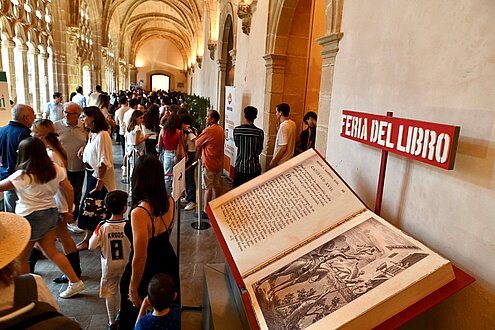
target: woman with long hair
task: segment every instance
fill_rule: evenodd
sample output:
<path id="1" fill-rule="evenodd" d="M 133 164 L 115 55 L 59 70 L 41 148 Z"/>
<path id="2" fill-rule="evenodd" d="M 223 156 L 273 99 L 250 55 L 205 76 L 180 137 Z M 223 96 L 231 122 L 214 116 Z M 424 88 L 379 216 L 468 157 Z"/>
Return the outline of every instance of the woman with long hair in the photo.
<path id="1" fill-rule="evenodd" d="M 87 197 L 91 194 L 99 193 L 102 200 L 108 191 L 112 191 L 116 189 L 113 158 L 112 143 L 108 130 L 108 124 L 100 110 L 96 106 L 84 107 L 80 118 L 84 125 L 89 131 L 88 142 L 82 153 L 82 161 L 87 164 L 86 173 L 86 190 L 83 198 Z M 78 250 L 86 250 L 92 233 L 98 224 L 100 219 L 89 217 L 83 215 L 83 202 L 81 204 L 78 221 L 79 228 L 86 230 L 85 238 L 77 246 Z"/>
<path id="2" fill-rule="evenodd" d="M 69 279 L 69 284 L 66 290 L 60 293 L 60 297 L 68 298 L 84 290 L 84 284 L 76 274 L 65 256 L 57 250 L 55 242 L 56 238 L 55 228 L 58 221 L 58 212 L 54 197 L 59 189 L 63 192 L 69 205 L 73 205 L 73 189 L 67 177 L 65 169 L 52 162 L 47 153 L 45 145 L 40 139 L 30 137 L 21 141 L 19 145 L 16 172 L 0 182 L 0 191 L 15 189 L 19 199 L 16 205 L 16 213 L 26 218 L 31 223 L 31 237 L 28 244 L 19 257 L 20 263 L 20 273 L 29 273 L 29 267 L 28 260 L 34 244 L 38 243 L 46 256 L 55 263 L 58 267 Z"/>
<path id="3" fill-rule="evenodd" d="M 165 122 L 160 134 L 158 141 L 158 148 L 162 150 L 161 159 L 164 169 L 164 174 L 168 175 L 164 178 L 168 193 L 172 194 L 172 183 L 173 179 L 171 175 L 173 174 L 173 168 L 179 160 L 180 161 L 185 155 L 187 158 L 185 151 L 186 150 L 185 146 L 184 137 L 182 129 L 182 125 L 180 117 L 176 114 L 172 113 Z"/>
<path id="4" fill-rule="evenodd" d="M 80 260 L 76 245 L 68 231 L 67 227 L 67 223 L 72 221 L 72 212 L 73 205 L 68 203 L 60 188 L 55 197 L 55 201 L 59 212 L 59 220 L 56 227 L 56 234 L 61 243 L 66 256 L 78 277 L 81 275 Z M 67 170 L 67 154 L 58 138 L 53 122 L 47 119 L 39 119 L 34 122 L 32 128 L 32 135 L 40 139 L 45 145 L 48 155 L 53 162 Z M 63 274 L 53 280 L 57 283 L 63 283 L 68 282 L 68 278 Z"/>
<path id="5" fill-rule="evenodd" d="M 124 272 L 121 282 L 121 298 L 120 329 L 133 329 L 139 310 L 140 305 L 147 294 L 147 287 L 151 278 L 158 273 L 165 273 L 171 276 L 175 282 L 177 295 L 176 302 L 180 302 L 180 283 L 178 259 L 169 240 L 173 225 L 175 208 L 174 201 L 168 194 L 164 183 L 162 166 L 158 159 L 152 155 L 145 155 L 137 160 L 132 179 L 132 201 L 131 222 L 126 224 L 125 232 L 131 242 L 131 251 L 130 260 Z"/>
<path id="6" fill-rule="evenodd" d="M 139 110 L 135 110 L 132 114 L 130 118 L 129 123 L 126 129 L 127 131 L 125 136 L 126 138 L 126 145 L 127 149 L 126 154 L 129 156 L 133 150 L 137 151 L 139 155 L 144 154 L 145 146 L 145 141 L 150 137 L 151 133 L 144 134 L 142 129 L 142 125 L 144 118 L 143 112 Z"/>
<path id="7" fill-rule="evenodd" d="M 112 130 L 116 125 L 111 113 L 110 112 L 110 96 L 102 93 L 98 95 L 96 102 L 96 107 L 98 107 L 102 113 L 109 126 L 109 131 L 110 135 L 112 134 Z"/>
<path id="8" fill-rule="evenodd" d="M 147 154 L 152 154 L 156 155 L 157 153 L 156 149 L 157 143 L 157 139 L 160 129 L 159 108 L 157 104 L 151 104 L 148 108 L 147 112 L 144 114 L 143 123 L 143 130 L 144 134 L 150 134 L 148 139 L 145 142 L 145 150 Z"/>

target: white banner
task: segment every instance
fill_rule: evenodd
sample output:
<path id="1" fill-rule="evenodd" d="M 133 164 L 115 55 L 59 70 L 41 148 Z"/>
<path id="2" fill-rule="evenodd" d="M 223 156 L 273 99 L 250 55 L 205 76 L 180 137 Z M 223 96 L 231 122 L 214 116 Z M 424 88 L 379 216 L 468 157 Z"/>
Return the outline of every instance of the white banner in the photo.
<path id="1" fill-rule="evenodd" d="M 226 86 L 225 101 L 225 147 L 224 152 L 225 156 L 229 159 L 229 168 L 225 168 L 225 169 L 233 179 L 236 154 L 237 150 L 234 142 L 233 133 L 234 127 L 240 124 L 239 118 L 238 120 L 239 114 L 235 112 L 235 86 Z"/>

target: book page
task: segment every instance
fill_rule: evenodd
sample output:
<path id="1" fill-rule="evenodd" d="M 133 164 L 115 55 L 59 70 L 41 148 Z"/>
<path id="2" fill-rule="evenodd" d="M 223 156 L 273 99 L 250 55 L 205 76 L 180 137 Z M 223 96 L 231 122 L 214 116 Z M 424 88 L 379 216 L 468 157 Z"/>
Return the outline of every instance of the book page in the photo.
<path id="1" fill-rule="evenodd" d="M 261 329 L 285 329 L 291 327 L 302 329 L 322 329 L 339 328 L 353 322 L 357 322 L 365 327 L 376 325 L 453 279 L 453 273 L 442 269 L 450 263 L 416 240 L 397 229 L 370 211 L 366 211 L 289 255 L 276 261 L 257 273 L 244 279 L 248 291 Z M 379 310 L 376 309 L 391 298 L 396 300 Z M 400 297 L 398 293 L 408 290 L 404 297 Z M 438 275 L 431 275 L 438 271 Z"/>
<path id="2" fill-rule="evenodd" d="M 341 222 L 352 215 L 363 210 L 364 206 L 359 200 L 324 160 L 311 149 L 257 178 L 211 202 L 210 206 L 230 252 L 242 276 L 245 276 L 284 254 L 334 227 Z"/>

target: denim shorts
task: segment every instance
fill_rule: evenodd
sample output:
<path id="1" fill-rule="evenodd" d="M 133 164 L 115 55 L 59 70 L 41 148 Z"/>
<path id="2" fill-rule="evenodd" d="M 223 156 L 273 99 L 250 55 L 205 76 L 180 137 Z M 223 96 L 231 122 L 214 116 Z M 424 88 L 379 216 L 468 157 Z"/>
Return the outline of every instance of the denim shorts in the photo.
<path id="1" fill-rule="evenodd" d="M 30 241 L 37 241 L 41 239 L 50 230 L 56 227 L 58 220 L 58 210 L 55 206 L 55 208 L 46 209 L 46 210 L 35 211 L 25 217 L 31 225 L 31 237 Z"/>

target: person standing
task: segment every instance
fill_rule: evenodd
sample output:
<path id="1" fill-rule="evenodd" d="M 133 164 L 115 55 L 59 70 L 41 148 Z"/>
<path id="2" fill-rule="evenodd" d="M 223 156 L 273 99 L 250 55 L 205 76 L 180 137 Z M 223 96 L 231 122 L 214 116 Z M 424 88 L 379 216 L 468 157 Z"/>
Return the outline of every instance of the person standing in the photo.
<path id="1" fill-rule="evenodd" d="M 0 129 L 0 156 L 1 160 L 0 167 L 0 180 L 5 179 L 15 172 L 15 169 L 17 161 L 17 152 L 20 142 L 24 139 L 30 137 L 31 132 L 30 128 L 35 120 L 35 115 L 34 110 L 30 106 L 22 104 L 17 104 L 12 109 L 12 120 L 5 126 Z M 16 191 L 12 189 L 4 192 L 4 210 L 7 212 L 14 213 L 17 199 Z"/>
<path id="2" fill-rule="evenodd" d="M 290 107 L 287 103 L 282 103 L 276 106 L 276 115 L 279 125 L 279 126 L 276 138 L 274 152 L 272 160 L 269 165 L 269 168 L 272 168 L 285 162 L 293 157 L 295 148 L 296 132 L 296 123 L 289 118 L 290 111 Z"/>
<path id="3" fill-rule="evenodd" d="M 125 96 L 120 96 L 119 99 L 120 108 L 115 112 L 115 121 L 119 131 L 118 131 L 120 138 L 121 147 L 122 153 L 122 157 L 126 156 L 125 155 L 125 136 L 126 126 L 124 123 L 124 116 L 127 110 L 129 109 L 128 104 L 127 97 Z"/>
<path id="4" fill-rule="evenodd" d="M 59 136 L 59 140 L 66 151 L 68 160 L 67 165 L 67 172 L 68 178 L 74 189 L 74 202 L 75 208 L 73 214 L 74 220 L 78 218 L 79 211 L 79 207 L 81 199 L 85 173 L 85 166 L 81 159 L 78 156 L 79 150 L 85 146 L 88 139 L 88 133 L 79 119 L 82 109 L 77 103 L 71 102 L 67 102 L 64 106 L 64 119 L 54 122 L 56 132 Z M 78 233 L 82 232 L 78 227 L 69 223 L 68 226 L 69 230 Z"/>
<path id="5" fill-rule="evenodd" d="M 53 95 L 53 101 L 47 103 L 43 112 L 43 118 L 45 119 L 49 119 L 53 122 L 54 122 L 63 118 L 63 107 L 62 100 L 63 98 L 61 93 L 56 91 Z"/>
<path id="6" fill-rule="evenodd" d="M 101 85 L 96 85 L 95 89 L 96 91 L 90 94 L 88 98 L 88 103 L 87 101 L 88 106 L 97 106 L 98 100 L 98 96 L 103 93 Z"/>
<path id="7" fill-rule="evenodd" d="M 72 97 L 70 101 L 71 101 L 78 104 L 81 108 L 81 109 L 85 107 L 86 107 L 86 99 L 83 94 L 83 90 L 82 86 L 78 86 L 76 89 L 76 94 Z"/>
<path id="8" fill-rule="evenodd" d="M 87 164 L 86 173 L 86 189 L 84 198 L 95 193 L 99 193 L 101 199 L 105 197 L 106 193 L 116 189 L 112 148 L 112 142 L 108 130 L 108 124 L 100 110 L 96 107 L 93 106 L 84 108 L 81 116 L 81 120 L 85 127 L 90 130 L 88 141 L 82 153 L 82 161 Z M 86 230 L 85 239 L 76 245 L 78 250 L 87 250 L 90 237 L 100 220 L 96 218 L 83 216 L 81 206 L 79 212 L 78 224 L 80 228 Z"/>
<path id="9" fill-rule="evenodd" d="M 168 195 L 163 178 L 163 168 L 159 160 L 154 155 L 145 155 L 137 159 L 135 170 L 132 179 L 132 210 L 130 214 L 131 221 L 126 224 L 125 233 L 131 242 L 131 250 L 130 259 L 124 271 L 120 285 L 121 297 L 120 330 L 134 329 L 140 307 L 147 294 L 147 289 L 150 281 L 153 276 L 160 273 L 165 273 L 172 277 L 175 283 L 174 291 L 178 294 L 173 303 L 180 305 L 180 287 L 179 262 L 176 254 L 170 242 L 170 235 L 173 227 L 175 207 L 173 198 Z"/>
<path id="10" fill-rule="evenodd" d="M 105 298 L 109 321 L 108 328 L 113 329 L 117 328 L 115 322 L 115 318 L 120 308 L 120 283 L 123 272 L 128 262 L 130 251 L 130 241 L 124 233 L 124 229 L 126 222 L 124 217 L 127 207 L 128 194 L 124 191 L 116 190 L 107 194 L 104 202 L 111 215 L 110 219 L 100 222 L 90 239 L 89 245 L 89 249 L 93 250 L 100 248 L 102 276 L 100 282 L 100 298 Z"/>
<path id="11" fill-rule="evenodd" d="M 245 124 L 235 127 L 233 132 L 234 140 L 237 150 L 237 155 L 235 163 L 235 169 L 233 187 L 237 187 L 261 174 L 261 166 L 259 158 L 263 148 L 264 134 L 263 130 L 254 125 L 254 121 L 257 117 L 258 109 L 252 106 L 248 106 L 244 108 Z"/>
<path id="12" fill-rule="evenodd" d="M 195 166 L 191 166 L 195 160 L 196 150 L 195 141 L 197 137 L 197 131 L 193 125 L 193 120 L 192 116 L 188 113 L 181 115 L 183 133 L 186 145 L 187 155 L 188 156 L 187 161 L 185 165 L 186 171 L 185 175 L 186 195 L 184 198 L 181 198 L 181 203 L 185 204 L 184 210 L 188 211 L 196 209 L 196 193 L 195 170 Z"/>
<path id="13" fill-rule="evenodd" d="M 201 154 L 202 168 L 203 207 L 206 209 L 209 202 L 218 195 L 221 182 L 221 175 L 223 170 L 224 150 L 224 146 L 225 136 L 223 128 L 218 124 L 220 116 L 217 110 L 208 110 L 206 118 L 207 127 L 203 131 L 197 138 L 195 142 L 196 148 L 196 160 Z M 208 218 L 206 213 L 203 209 L 202 216 Z"/>
<path id="14" fill-rule="evenodd" d="M 296 143 L 295 156 L 311 148 L 315 147 L 316 132 L 317 120 L 317 113 L 310 111 L 303 116 L 303 121 L 308 127 L 300 133 L 299 137 Z"/>

